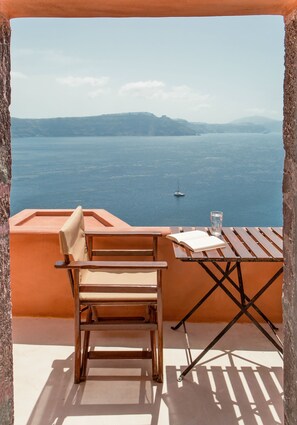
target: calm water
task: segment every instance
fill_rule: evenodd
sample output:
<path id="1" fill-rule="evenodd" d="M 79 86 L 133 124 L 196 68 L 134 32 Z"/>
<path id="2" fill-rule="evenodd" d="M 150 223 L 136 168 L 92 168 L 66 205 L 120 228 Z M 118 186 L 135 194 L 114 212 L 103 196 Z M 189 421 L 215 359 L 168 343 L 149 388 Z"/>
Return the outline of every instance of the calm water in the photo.
<path id="1" fill-rule="evenodd" d="M 103 208 L 133 225 L 209 225 L 209 210 L 222 210 L 224 214 L 224 225 L 231 226 L 282 225 L 282 195 L 281 191 L 283 159 L 282 135 L 275 133 L 262 135 L 254 134 L 217 134 L 188 137 L 145 137 L 65 138 L 26 138 L 13 140 L 13 171 L 11 213 L 14 214 L 25 208 L 74 208 L 79 204 L 86 208 Z M 173 196 L 178 181 L 186 196 L 181 199 Z"/>

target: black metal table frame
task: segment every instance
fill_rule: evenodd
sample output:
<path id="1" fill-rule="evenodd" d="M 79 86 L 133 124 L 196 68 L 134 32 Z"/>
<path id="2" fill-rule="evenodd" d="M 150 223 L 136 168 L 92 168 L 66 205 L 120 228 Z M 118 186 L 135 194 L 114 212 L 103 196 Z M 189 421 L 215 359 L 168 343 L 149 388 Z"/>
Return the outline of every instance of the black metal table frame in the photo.
<path id="1" fill-rule="evenodd" d="M 256 305 L 255 303 L 258 299 L 272 284 L 283 272 L 283 265 L 252 298 L 248 297 L 244 290 L 244 285 L 241 268 L 241 261 L 227 261 L 226 267 L 225 271 L 216 261 L 212 261 L 212 263 L 223 276 L 219 279 L 205 263 L 205 260 L 201 261 L 197 260 L 190 260 L 197 262 L 207 273 L 215 283 L 213 287 L 205 294 L 185 316 L 181 319 L 177 325 L 172 327 L 173 330 L 177 330 L 183 324 L 186 333 L 185 323 L 188 318 L 207 300 L 216 289 L 220 287 L 233 302 L 238 306 L 240 310 L 234 317 L 212 341 L 207 346 L 189 365 L 181 374 L 178 379 L 178 381 L 182 381 L 187 374 L 207 353 L 226 333 L 239 319 L 239 318 L 245 314 L 273 345 L 277 348 L 280 353 L 283 353 L 283 349 L 282 344 L 276 332 L 277 328 L 268 318 Z M 274 337 L 266 331 L 266 330 L 252 314 L 248 311 L 251 307 L 258 313 L 269 326 L 273 333 Z M 223 283 L 226 279 L 240 294 L 240 302 Z M 231 273 L 236 269 L 237 272 L 238 284 L 230 277 Z"/>

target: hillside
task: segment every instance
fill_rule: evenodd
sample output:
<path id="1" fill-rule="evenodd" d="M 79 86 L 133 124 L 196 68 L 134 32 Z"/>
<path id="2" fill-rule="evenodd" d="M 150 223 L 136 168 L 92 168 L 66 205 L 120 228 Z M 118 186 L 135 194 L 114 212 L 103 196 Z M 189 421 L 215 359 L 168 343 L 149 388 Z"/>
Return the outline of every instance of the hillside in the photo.
<path id="1" fill-rule="evenodd" d="M 188 123 L 192 129 L 202 134 L 209 133 L 257 133 L 282 132 L 282 122 L 280 121 L 258 116 L 254 116 L 250 117 L 247 117 L 236 120 L 229 123 L 219 124 L 197 123 Z"/>
<path id="2" fill-rule="evenodd" d="M 263 117 L 251 117 L 245 118 L 224 124 L 214 124 L 199 122 L 190 122 L 180 119 L 175 120 L 166 116 L 158 117 L 153 114 L 144 112 L 145 113 L 133 113 L 109 114 L 97 116 L 60 118 L 36 119 L 28 119 L 12 118 L 12 137 L 47 137 L 104 136 L 184 136 L 197 135 L 211 133 L 259 133 L 280 132 L 282 127 L 282 121 L 273 120 Z"/>
<path id="3" fill-rule="evenodd" d="M 24 119 L 12 118 L 12 137 L 37 137 L 92 136 L 175 136 L 195 135 L 196 131 L 189 126 L 164 116 L 159 118 L 152 114 L 148 113 L 128 113 L 124 114 L 115 114 L 85 117 L 60 118 L 42 119 Z"/>
<path id="4" fill-rule="evenodd" d="M 258 116 L 250 116 L 252 117 L 248 117 L 242 118 L 238 120 L 232 121 L 232 123 L 237 125 L 248 124 L 252 123 L 258 125 L 265 127 L 268 130 L 272 132 L 278 132 L 282 131 L 282 122 L 280 121 L 271 119 L 266 117 Z"/>

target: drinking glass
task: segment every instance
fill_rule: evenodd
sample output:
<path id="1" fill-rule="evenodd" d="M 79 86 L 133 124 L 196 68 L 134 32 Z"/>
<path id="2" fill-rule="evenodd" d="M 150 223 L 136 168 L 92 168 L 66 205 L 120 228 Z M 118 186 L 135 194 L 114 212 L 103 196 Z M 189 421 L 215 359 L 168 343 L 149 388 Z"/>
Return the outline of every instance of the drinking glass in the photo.
<path id="1" fill-rule="evenodd" d="M 214 236 L 220 237 L 221 236 L 222 228 L 223 216 L 223 212 L 221 211 L 211 211 L 210 214 L 211 230 L 211 234 Z"/>

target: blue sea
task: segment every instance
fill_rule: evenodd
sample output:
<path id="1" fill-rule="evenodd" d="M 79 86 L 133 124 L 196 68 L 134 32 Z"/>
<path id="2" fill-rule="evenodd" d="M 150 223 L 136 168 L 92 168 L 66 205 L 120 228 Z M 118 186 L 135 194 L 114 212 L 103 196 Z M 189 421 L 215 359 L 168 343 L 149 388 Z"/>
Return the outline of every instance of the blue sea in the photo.
<path id="1" fill-rule="evenodd" d="M 55 208 L 74 208 L 78 205 L 88 208 L 96 208 L 105 209 L 132 225 L 147 226 L 204 226 L 209 224 L 209 211 L 221 209 L 224 213 L 224 226 L 282 226 L 282 179 L 284 154 L 281 134 L 277 133 L 268 134 L 210 134 L 198 136 L 174 137 L 122 137 L 16 138 L 12 141 L 13 167 L 11 210 L 12 215 L 26 208 L 48 209 Z M 178 184 L 186 196 L 179 198 L 172 196 Z"/>

